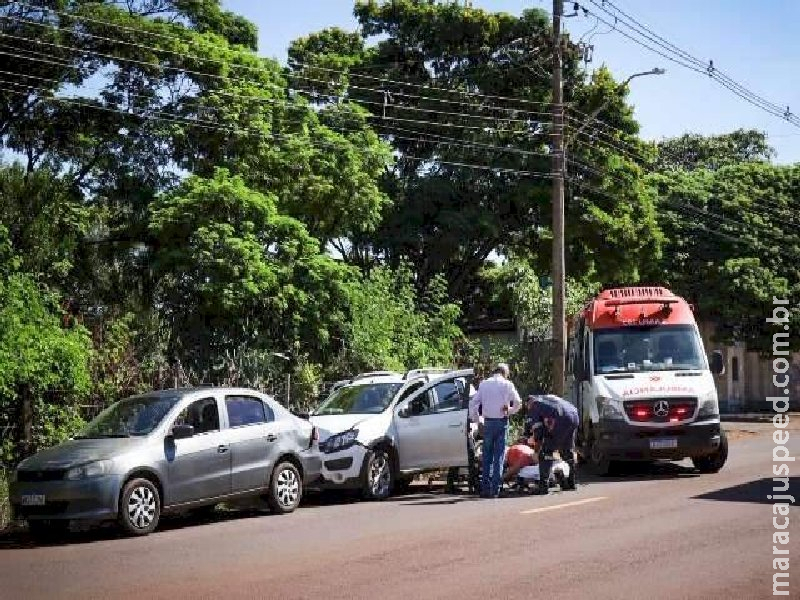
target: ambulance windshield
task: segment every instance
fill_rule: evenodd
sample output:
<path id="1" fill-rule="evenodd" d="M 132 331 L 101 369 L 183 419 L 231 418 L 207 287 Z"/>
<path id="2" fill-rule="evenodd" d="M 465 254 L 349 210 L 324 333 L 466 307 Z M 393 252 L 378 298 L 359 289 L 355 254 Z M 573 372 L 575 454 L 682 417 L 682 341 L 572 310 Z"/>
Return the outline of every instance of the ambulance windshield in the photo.
<path id="1" fill-rule="evenodd" d="M 690 325 L 656 325 L 652 326 L 632 326 L 599 330 L 594 331 L 594 362 L 596 374 L 602 374 L 647 371 L 678 370 L 703 370 L 708 368 L 701 341 L 695 328 Z"/>

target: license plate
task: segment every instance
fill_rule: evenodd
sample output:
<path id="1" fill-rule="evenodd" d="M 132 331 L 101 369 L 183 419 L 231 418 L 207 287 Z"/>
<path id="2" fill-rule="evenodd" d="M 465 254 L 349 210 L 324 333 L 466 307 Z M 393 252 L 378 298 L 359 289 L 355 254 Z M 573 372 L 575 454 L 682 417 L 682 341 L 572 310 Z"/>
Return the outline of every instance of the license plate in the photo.
<path id="1" fill-rule="evenodd" d="M 22 505 L 27 506 L 41 506 L 45 505 L 45 494 L 29 494 L 27 495 L 22 495 Z"/>
<path id="2" fill-rule="evenodd" d="M 659 449 L 670 449 L 677 448 L 677 438 L 661 438 L 657 439 L 650 439 L 650 449 L 656 450 Z"/>

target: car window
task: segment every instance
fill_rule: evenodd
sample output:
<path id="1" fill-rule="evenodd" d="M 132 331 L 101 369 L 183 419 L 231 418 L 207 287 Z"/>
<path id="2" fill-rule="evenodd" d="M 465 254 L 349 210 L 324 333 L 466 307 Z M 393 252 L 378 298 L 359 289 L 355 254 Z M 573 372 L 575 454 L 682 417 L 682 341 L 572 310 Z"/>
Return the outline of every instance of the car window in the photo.
<path id="1" fill-rule="evenodd" d="M 215 398 L 204 398 L 193 402 L 186 407 L 175 420 L 174 425 L 192 425 L 196 434 L 199 434 L 219 430 L 219 415 L 217 403 Z"/>
<path id="2" fill-rule="evenodd" d="M 273 422 L 275 419 L 275 415 L 274 411 L 268 402 L 263 402 L 264 406 L 265 416 L 267 422 Z"/>
<path id="3" fill-rule="evenodd" d="M 246 396 L 226 396 L 225 401 L 228 414 L 229 422 L 230 427 L 235 427 L 263 423 L 267 421 L 264 401 L 258 398 Z"/>
<path id="4" fill-rule="evenodd" d="M 408 407 L 408 414 L 411 416 L 417 416 L 433 413 L 433 398 L 432 389 L 427 390 L 409 402 Z"/>
<path id="5" fill-rule="evenodd" d="M 437 400 L 437 412 L 447 412 L 461 409 L 463 397 L 461 391 L 453 380 L 438 383 L 434 388 Z"/>
<path id="6" fill-rule="evenodd" d="M 398 401 L 401 402 L 409 398 L 416 392 L 425 384 L 425 380 L 420 380 L 410 384 L 402 393 Z"/>

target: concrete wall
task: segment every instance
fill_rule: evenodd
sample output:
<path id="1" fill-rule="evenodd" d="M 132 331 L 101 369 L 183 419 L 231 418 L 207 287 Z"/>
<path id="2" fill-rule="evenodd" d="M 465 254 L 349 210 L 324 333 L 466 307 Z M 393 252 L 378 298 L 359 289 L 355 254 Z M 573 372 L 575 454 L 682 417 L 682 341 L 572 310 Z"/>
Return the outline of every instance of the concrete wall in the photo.
<path id="1" fill-rule="evenodd" d="M 715 350 L 721 350 L 725 359 L 726 371 L 723 375 L 715 377 L 722 410 L 726 412 L 757 411 L 770 409 L 771 405 L 766 403 L 766 397 L 771 396 L 787 397 L 783 389 L 774 385 L 772 379 L 774 373 L 771 357 L 763 357 L 757 353 L 748 351 L 744 344 L 738 343 L 734 345 L 722 346 L 713 341 L 714 326 L 706 322 L 699 325 L 705 348 L 709 355 Z M 795 352 L 791 357 L 789 396 L 793 409 L 800 409 L 800 353 Z"/>

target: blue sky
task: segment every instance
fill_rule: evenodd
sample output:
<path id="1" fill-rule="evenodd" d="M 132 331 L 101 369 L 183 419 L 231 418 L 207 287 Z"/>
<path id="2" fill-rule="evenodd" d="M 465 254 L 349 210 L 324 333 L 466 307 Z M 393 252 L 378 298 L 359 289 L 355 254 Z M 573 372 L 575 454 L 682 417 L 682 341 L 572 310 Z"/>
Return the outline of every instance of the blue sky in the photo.
<path id="1" fill-rule="evenodd" d="M 715 65 L 740 83 L 776 104 L 790 106 L 795 114 L 800 114 L 800 81 L 797 76 L 797 61 L 800 56 L 800 3 L 796 0 L 615 0 L 616 5 L 676 45 L 703 59 L 713 59 Z M 617 33 L 594 36 L 594 67 L 605 63 L 620 80 L 633 73 L 660 67 L 667 69 L 666 75 L 639 78 L 631 82 L 631 98 L 645 138 L 657 139 L 693 132 L 706 134 L 723 133 L 742 127 L 766 131 L 781 163 L 800 162 L 800 129 L 749 104 L 708 78 L 675 64 L 638 46 Z M 353 0 L 222 0 L 227 8 L 245 16 L 259 26 L 260 54 L 285 61 L 287 46 L 292 39 L 329 26 L 355 29 L 356 23 L 352 16 Z M 552 0 L 473 0 L 473 6 L 492 11 L 502 11 L 517 14 L 526 8 L 539 7 L 550 11 Z M 567 29 L 576 39 L 595 24 L 592 16 L 566 19 Z M 601 24 L 596 31 L 601 33 L 609 28 Z"/>

